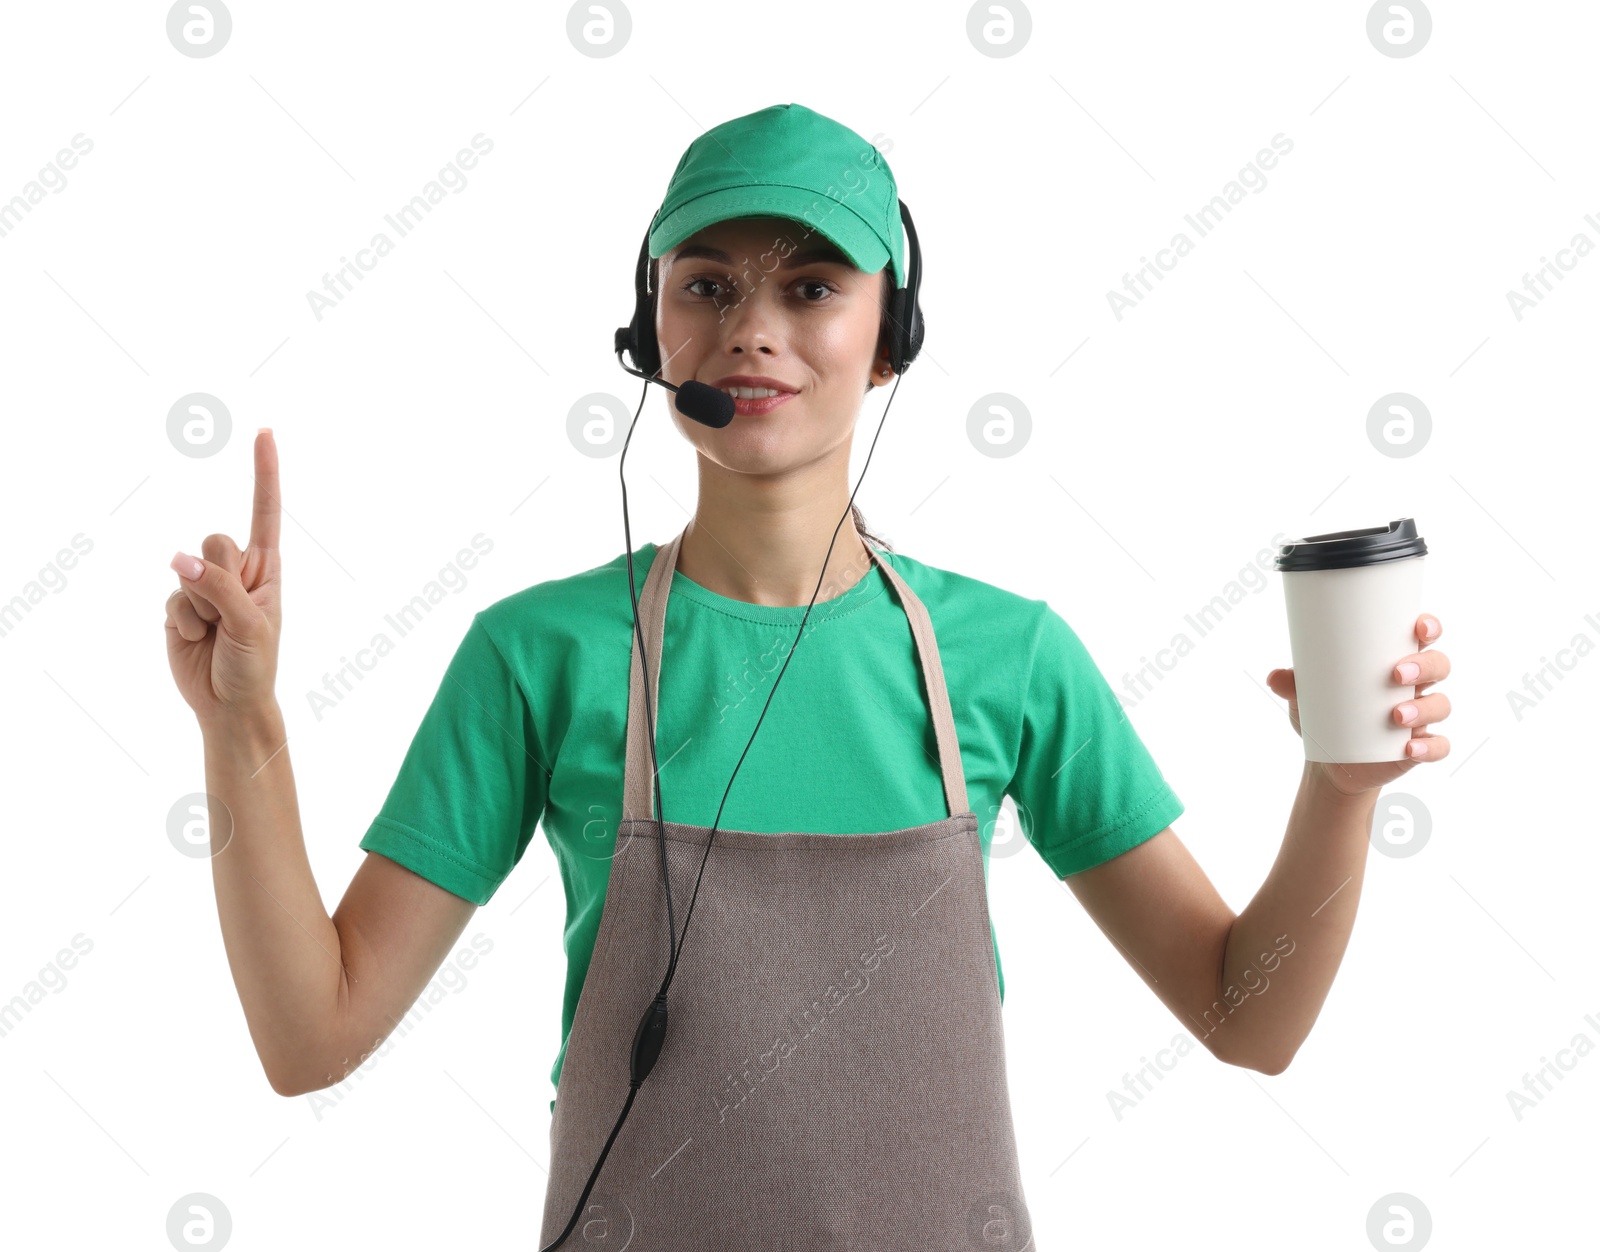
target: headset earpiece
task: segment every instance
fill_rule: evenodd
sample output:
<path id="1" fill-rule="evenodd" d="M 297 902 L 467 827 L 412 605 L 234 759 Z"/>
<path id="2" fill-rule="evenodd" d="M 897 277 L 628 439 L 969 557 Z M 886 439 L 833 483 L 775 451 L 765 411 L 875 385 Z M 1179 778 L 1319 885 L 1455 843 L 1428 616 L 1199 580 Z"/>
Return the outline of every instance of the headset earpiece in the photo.
<path id="1" fill-rule="evenodd" d="M 651 262 L 648 249 L 649 233 L 647 229 L 638 257 L 635 282 L 636 302 L 632 320 L 628 326 L 618 328 L 615 333 L 613 351 L 627 350 L 635 368 L 648 376 L 656 374 L 661 365 L 654 327 L 655 302 L 653 293 L 648 289 L 649 269 Z"/>
<path id="2" fill-rule="evenodd" d="M 891 333 L 890 340 L 891 364 L 896 375 L 902 375 L 919 353 L 924 334 L 924 324 L 919 298 L 921 275 L 921 253 L 914 225 L 906 203 L 901 199 L 899 207 L 906 235 L 909 260 L 907 285 L 895 290 L 890 302 Z"/>

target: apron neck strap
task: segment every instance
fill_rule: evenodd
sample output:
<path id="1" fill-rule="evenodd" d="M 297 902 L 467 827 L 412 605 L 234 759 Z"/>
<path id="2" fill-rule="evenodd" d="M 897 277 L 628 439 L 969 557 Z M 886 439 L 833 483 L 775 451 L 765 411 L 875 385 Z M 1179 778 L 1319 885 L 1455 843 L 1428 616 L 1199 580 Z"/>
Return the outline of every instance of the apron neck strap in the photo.
<path id="1" fill-rule="evenodd" d="M 869 555 L 885 574 L 909 620 L 926 689 L 937 745 L 947 806 L 951 817 L 968 812 L 968 798 L 953 714 L 932 623 L 925 606 L 901 576 L 870 544 L 864 544 Z M 654 814 L 654 792 L 638 636 L 632 639 L 625 763 L 623 820 L 649 820 Z M 666 609 L 685 527 L 670 543 L 658 549 L 639 598 L 640 629 L 644 635 L 650 671 L 650 705 L 659 715 L 659 679 Z"/>

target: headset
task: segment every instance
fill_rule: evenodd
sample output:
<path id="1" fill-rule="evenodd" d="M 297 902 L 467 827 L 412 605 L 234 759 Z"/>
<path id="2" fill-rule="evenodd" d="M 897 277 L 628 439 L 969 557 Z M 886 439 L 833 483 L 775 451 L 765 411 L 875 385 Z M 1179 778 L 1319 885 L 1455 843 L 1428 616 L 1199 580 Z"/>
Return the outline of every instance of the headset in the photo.
<path id="1" fill-rule="evenodd" d="M 908 243 L 909 260 L 906 286 L 894 289 L 887 312 L 890 323 L 891 366 L 897 376 L 902 375 L 918 354 L 923 340 L 924 326 L 918 298 L 921 278 L 921 255 L 915 227 L 905 202 L 900 200 L 899 211 Z M 655 308 L 658 293 L 649 287 L 650 262 L 648 230 L 638 256 L 635 274 L 636 304 L 631 323 L 614 331 L 614 348 L 621 364 L 621 353 L 626 349 L 636 367 L 629 372 L 677 390 L 654 376 L 661 368 L 660 352 L 655 332 Z"/>
<path id="2" fill-rule="evenodd" d="M 552 1252 L 570 1236 L 645 1077 L 652 1069 L 664 1043 L 668 1019 L 667 994 L 682 949 L 674 916 L 667 860 L 659 766 L 647 655 L 639 618 L 625 477 L 622 471 L 631 437 L 649 389 L 646 385 L 625 440 L 619 466 L 633 627 L 642 669 L 662 878 L 666 899 L 670 948 L 667 970 L 662 983 L 637 1027 L 631 1053 L 629 1090 L 625 1104 L 602 1149 L 564 1231 L 540 1252 Z M 904 200 L 898 202 L 908 244 L 907 285 L 895 288 L 888 306 L 890 361 L 897 379 L 845 512 L 838 521 L 810 603 L 750 737 L 729 780 L 706 846 L 684 923 L 682 939 L 686 938 L 703 871 L 728 795 L 803 632 L 821 585 L 838 531 L 851 508 L 902 376 L 921 351 L 924 323 L 919 301 L 922 261 L 915 227 Z M 635 270 L 636 307 L 630 325 L 615 330 L 614 347 L 620 365 L 630 373 L 675 392 L 674 404 L 683 415 L 715 429 L 727 426 L 735 415 L 734 401 L 723 392 L 695 379 L 676 386 L 656 376 L 662 365 L 655 329 L 657 292 L 649 287 L 649 231 L 645 234 Z M 633 358 L 634 369 L 621 360 L 624 350 Z"/>

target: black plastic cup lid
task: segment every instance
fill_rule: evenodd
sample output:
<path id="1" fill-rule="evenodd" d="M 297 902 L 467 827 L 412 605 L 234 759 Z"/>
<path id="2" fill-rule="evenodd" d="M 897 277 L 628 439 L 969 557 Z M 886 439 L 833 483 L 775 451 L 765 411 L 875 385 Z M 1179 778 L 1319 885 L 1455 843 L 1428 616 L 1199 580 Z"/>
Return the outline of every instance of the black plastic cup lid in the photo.
<path id="1" fill-rule="evenodd" d="M 1362 566 L 1427 555 L 1426 543 L 1418 534 L 1413 518 L 1403 518 L 1382 526 L 1314 535 L 1280 545 L 1274 568 L 1282 572 L 1321 570 Z"/>

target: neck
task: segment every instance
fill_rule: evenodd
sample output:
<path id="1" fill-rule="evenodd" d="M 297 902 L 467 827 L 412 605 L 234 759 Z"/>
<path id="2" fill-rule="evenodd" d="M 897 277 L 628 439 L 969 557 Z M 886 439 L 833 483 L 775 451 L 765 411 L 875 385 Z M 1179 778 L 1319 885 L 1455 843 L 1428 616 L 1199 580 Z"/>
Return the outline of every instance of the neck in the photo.
<path id="1" fill-rule="evenodd" d="M 681 542 L 677 570 L 718 595 L 759 605 L 801 607 L 845 594 L 870 571 L 871 558 L 847 514 L 849 495 L 846 485 L 848 442 L 842 467 L 821 463 L 779 481 L 730 472 L 700 456 L 700 490 L 695 515 Z M 832 551 L 819 589 L 818 580 L 831 541 Z"/>

